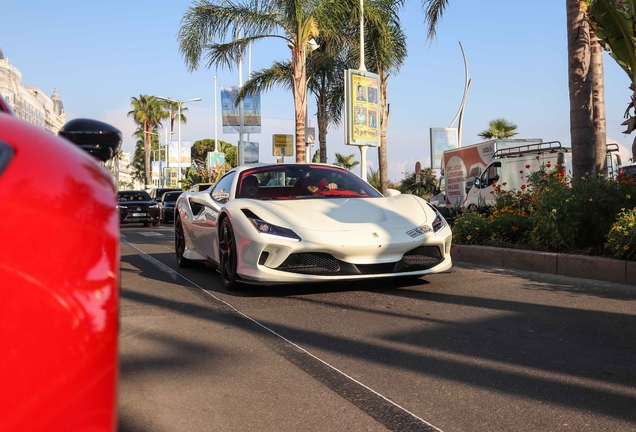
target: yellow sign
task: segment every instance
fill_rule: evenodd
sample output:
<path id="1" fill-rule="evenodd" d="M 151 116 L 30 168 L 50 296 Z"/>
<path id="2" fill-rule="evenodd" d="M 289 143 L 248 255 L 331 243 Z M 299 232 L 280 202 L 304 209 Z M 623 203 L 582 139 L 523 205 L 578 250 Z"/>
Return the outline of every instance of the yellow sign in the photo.
<path id="1" fill-rule="evenodd" d="M 294 154 L 293 149 L 293 140 L 294 136 L 290 134 L 273 134 L 273 156 L 291 156 Z"/>
<path id="2" fill-rule="evenodd" d="M 365 71 L 351 70 L 345 71 L 345 78 L 347 86 L 347 105 L 348 103 L 346 123 L 347 132 L 346 136 L 347 140 L 346 144 L 353 145 L 379 146 L 380 142 L 380 132 L 379 75 L 370 73 Z"/>

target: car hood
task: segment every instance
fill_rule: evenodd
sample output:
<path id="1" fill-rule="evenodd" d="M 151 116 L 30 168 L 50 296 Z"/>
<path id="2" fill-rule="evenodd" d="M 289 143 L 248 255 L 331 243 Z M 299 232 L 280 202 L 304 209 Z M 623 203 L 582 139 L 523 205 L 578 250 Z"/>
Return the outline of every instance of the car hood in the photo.
<path id="1" fill-rule="evenodd" d="M 349 231 L 359 229 L 367 225 L 382 226 L 388 230 L 399 229 L 407 229 L 419 226 L 427 222 L 426 203 L 412 195 L 399 195 L 391 198 L 368 198 L 314 199 L 279 201 L 258 201 L 260 206 L 287 222 L 291 226 L 309 230 L 324 231 Z M 265 215 L 260 216 L 257 209 L 254 209 L 256 214 L 265 219 Z"/>

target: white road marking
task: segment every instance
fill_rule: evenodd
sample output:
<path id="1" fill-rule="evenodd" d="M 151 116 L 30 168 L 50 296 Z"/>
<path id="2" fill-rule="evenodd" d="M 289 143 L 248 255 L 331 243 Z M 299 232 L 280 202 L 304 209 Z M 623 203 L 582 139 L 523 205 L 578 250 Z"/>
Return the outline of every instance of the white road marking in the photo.
<path id="1" fill-rule="evenodd" d="M 252 318 L 239 310 L 229 303 L 212 294 L 191 280 L 146 253 L 131 243 L 124 241 L 125 244 L 138 251 L 141 257 L 158 268 L 160 270 L 167 274 L 174 280 L 182 279 L 187 281 L 194 286 L 217 301 L 229 307 L 238 314 L 247 319 L 281 339 L 287 343 L 323 364 L 334 371 L 367 390 L 426 425 L 440 432 L 444 432 L 443 431 L 391 400 L 330 364 L 293 342 Z"/>
<path id="2" fill-rule="evenodd" d="M 158 232 L 152 231 L 147 231 L 143 232 L 136 232 L 136 234 L 140 234 L 140 235 L 149 237 L 164 236 L 164 234 Z"/>

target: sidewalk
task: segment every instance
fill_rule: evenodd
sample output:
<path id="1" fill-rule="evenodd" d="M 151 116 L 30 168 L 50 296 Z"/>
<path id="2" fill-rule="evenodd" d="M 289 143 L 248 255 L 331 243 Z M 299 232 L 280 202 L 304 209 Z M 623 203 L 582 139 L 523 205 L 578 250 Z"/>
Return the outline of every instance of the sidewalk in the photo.
<path id="1" fill-rule="evenodd" d="M 624 284 L 636 285 L 636 262 L 608 258 L 578 255 L 553 253 L 483 246 L 461 245 L 452 245 L 451 254 L 453 261 L 512 269 L 544 273 Z"/>

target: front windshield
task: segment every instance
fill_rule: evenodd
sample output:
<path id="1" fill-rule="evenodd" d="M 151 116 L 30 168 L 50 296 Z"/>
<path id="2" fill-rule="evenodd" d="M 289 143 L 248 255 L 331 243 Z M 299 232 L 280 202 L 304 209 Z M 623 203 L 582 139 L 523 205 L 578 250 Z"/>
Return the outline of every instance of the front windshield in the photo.
<path id="1" fill-rule="evenodd" d="M 164 194 L 163 199 L 164 202 L 175 202 L 182 193 L 183 192 L 169 192 Z"/>
<path id="2" fill-rule="evenodd" d="M 270 166 L 256 168 L 242 172 L 238 181 L 236 191 L 236 198 L 262 199 L 354 198 L 383 197 L 380 193 L 364 181 L 349 171 L 336 167 L 320 165 L 288 164 L 278 164 Z"/>

